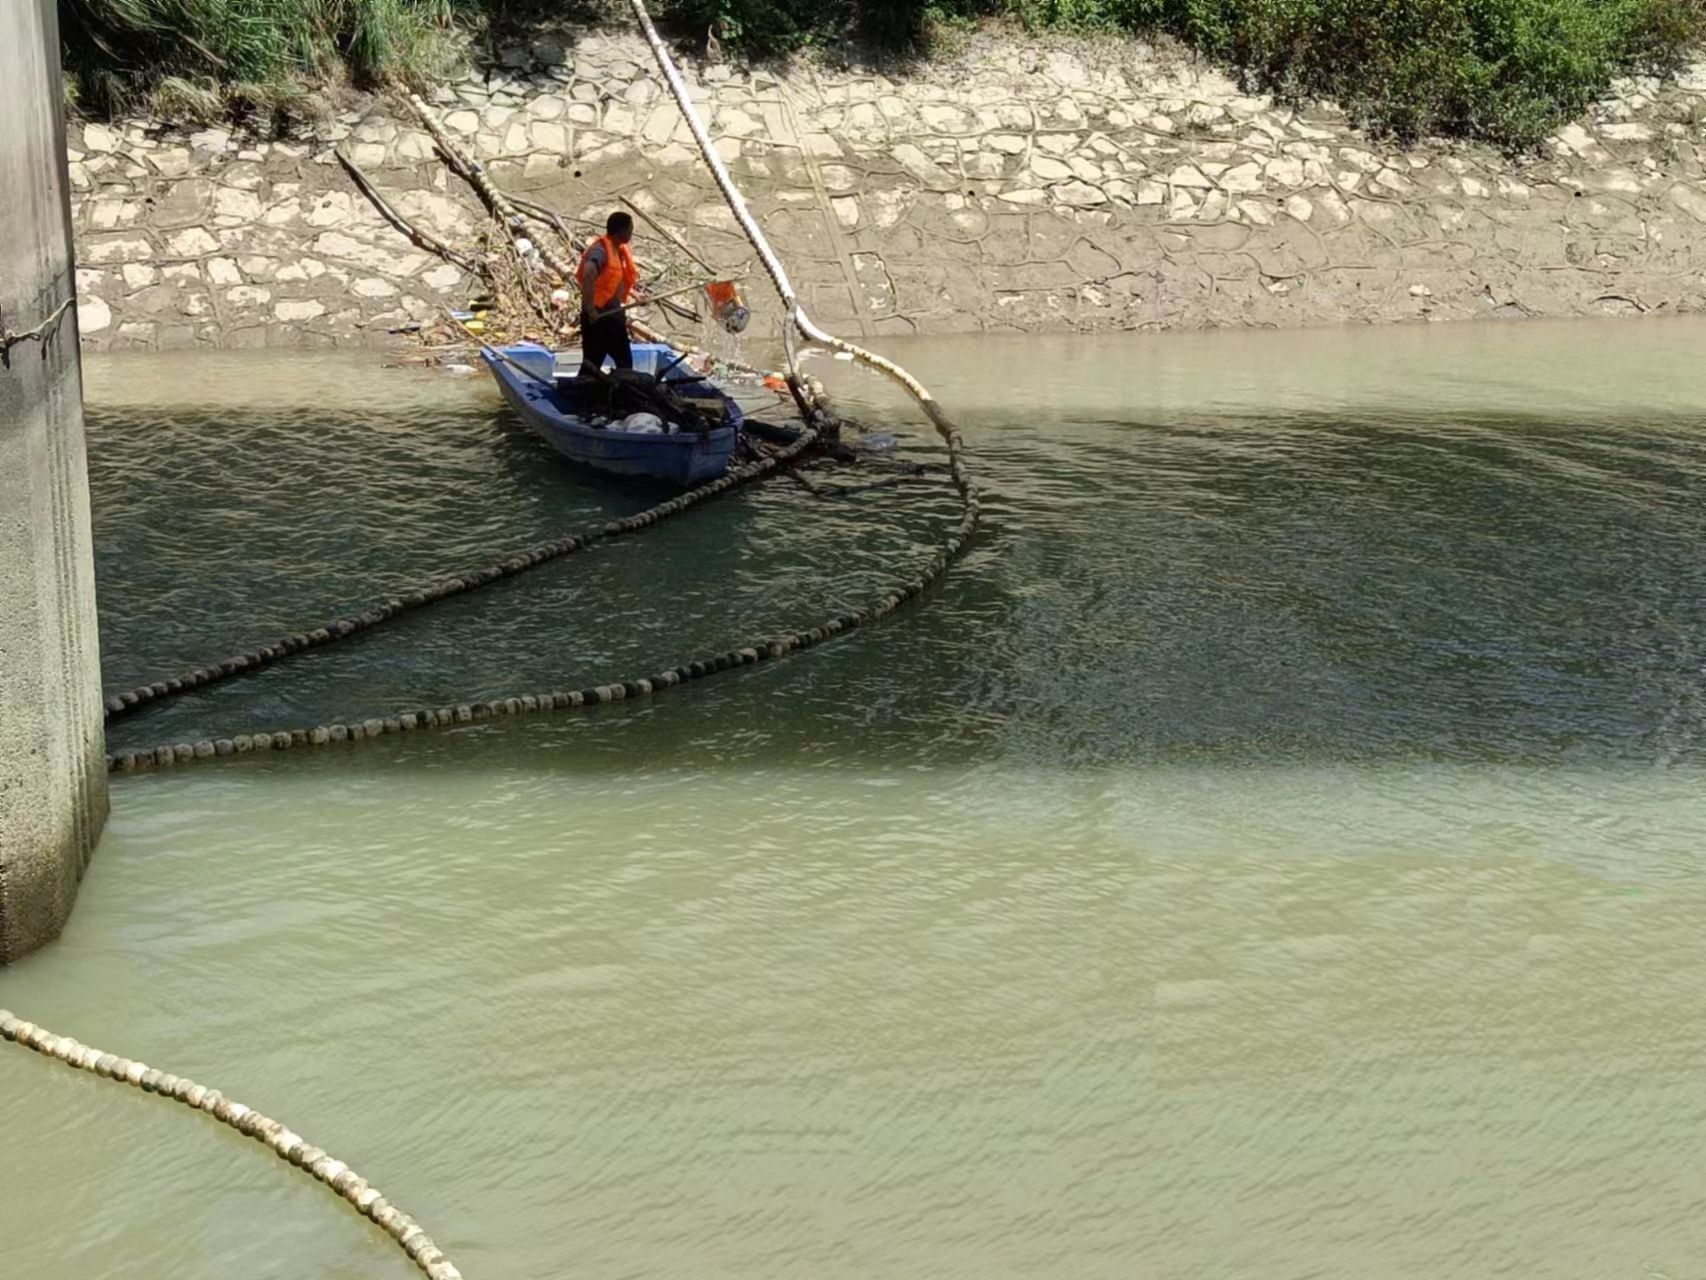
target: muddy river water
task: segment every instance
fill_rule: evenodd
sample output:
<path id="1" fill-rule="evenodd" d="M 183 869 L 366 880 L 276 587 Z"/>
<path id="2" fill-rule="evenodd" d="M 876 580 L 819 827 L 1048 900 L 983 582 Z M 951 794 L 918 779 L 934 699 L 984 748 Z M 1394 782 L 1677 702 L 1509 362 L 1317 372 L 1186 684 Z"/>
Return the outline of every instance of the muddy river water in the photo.
<path id="1" fill-rule="evenodd" d="M 891 348 L 964 420 L 988 519 L 968 555 L 925 597 L 870 631 L 644 702 L 114 779 L 113 814 L 64 940 L 0 974 L 0 1003 L 63 1033 L 217 1085 L 349 1161 L 423 1222 L 471 1280 L 895 1280 L 1574 1277 L 1700 1280 L 1706 1258 L 1706 323 L 1649 322 L 931 342 Z M 516 426 L 485 379 L 376 368 L 373 356 L 250 356 L 90 363 L 90 453 L 106 680 L 114 688 L 176 672 L 511 548 L 656 499 L 567 469 Z M 940 464 L 931 435 L 870 377 L 822 359 L 832 391 L 897 445 L 868 468 L 749 488 L 633 537 L 113 725 L 115 748 L 619 679 L 860 604 L 928 555 L 957 505 L 937 474 L 842 497 L 888 460 Z M 0 1273 L 21 1278 L 405 1280 L 408 1260 L 320 1187 L 230 1132 L 180 1109 L 0 1045 Z"/>

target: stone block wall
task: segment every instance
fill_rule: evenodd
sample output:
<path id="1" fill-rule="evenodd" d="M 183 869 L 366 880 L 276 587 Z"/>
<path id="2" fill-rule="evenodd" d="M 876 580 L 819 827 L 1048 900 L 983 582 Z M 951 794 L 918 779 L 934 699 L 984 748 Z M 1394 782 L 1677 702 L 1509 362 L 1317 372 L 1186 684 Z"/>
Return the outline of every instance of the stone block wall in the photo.
<path id="1" fill-rule="evenodd" d="M 723 155 L 818 318 L 853 335 L 1231 325 L 1699 310 L 1706 302 L 1706 71 L 1697 69 L 1672 86 L 1633 82 L 1535 156 L 1516 162 L 1482 148 L 1440 144 L 1402 151 L 1370 141 L 1328 106 L 1300 112 L 1242 93 L 1220 74 L 1132 42 L 1070 48 L 1002 40 L 903 74 L 802 62 L 783 73 L 706 64 L 688 69 L 692 89 Z M 312 137 L 270 142 L 215 130 L 170 135 L 140 120 L 74 128 L 72 146 L 85 339 L 102 348 L 380 341 L 468 298 L 474 282 L 405 241 L 357 193 L 330 150 L 341 144 L 405 213 L 445 239 L 468 244 L 488 225 L 475 201 L 434 157 L 428 136 L 383 99 Z M 572 31 L 506 55 L 431 95 L 445 125 L 505 188 L 595 221 L 624 193 L 683 233 L 721 267 L 751 259 L 637 36 Z"/>

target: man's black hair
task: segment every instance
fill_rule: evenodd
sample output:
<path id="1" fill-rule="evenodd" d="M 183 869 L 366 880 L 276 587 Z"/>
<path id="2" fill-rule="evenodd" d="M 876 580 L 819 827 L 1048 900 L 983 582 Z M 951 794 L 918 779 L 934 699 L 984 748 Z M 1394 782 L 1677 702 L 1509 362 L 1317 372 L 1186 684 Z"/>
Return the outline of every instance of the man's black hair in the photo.
<path id="1" fill-rule="evenodd" d="M 613 236 L 632 233 L 633 225 L 633 218 L 625 211 L 615 211 L 610 214 L 607 220 L 606 229 L 607 234 Z"/>

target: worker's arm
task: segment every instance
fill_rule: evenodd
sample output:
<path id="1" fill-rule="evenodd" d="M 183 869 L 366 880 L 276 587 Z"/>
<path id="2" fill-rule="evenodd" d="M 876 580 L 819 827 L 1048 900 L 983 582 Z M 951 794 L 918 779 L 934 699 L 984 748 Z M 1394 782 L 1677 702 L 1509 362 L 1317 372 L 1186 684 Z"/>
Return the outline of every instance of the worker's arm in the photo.
<path id="1" fill-rule="evenodd" d="M 595 285 L 601 267 L 590 256 L 581 265 L 578 283 L 581 296 L 581 310 L 584 316 L 592 316 Z"/>
<path id="2" fill-rule="evenodd" d="M 581 309 L 583 320 L 595 318 L 594 303 L 596 281 L 605 266 L 605 256 L 602 244 L 594 244 L 583 260 L 579 269 L 577 282 L 581 292 Z"/>

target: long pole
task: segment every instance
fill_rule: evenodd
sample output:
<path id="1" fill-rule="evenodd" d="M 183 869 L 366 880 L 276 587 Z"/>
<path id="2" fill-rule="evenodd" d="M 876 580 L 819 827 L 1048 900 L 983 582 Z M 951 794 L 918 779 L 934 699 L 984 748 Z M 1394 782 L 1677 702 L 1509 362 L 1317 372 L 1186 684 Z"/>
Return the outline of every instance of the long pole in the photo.
<path id="1" fill-rule="evenodd" d="M 940 435 L 957 449 L 962 442 L 958 428 L 923 384 L 897 364 L 824 331 L 805 314 L 783 268 L 715 150 L 669 52 L 655 28 L 644 0 L 630 0 L 630 5 L 660 69 L 729 208 L 753 246 L 783 301 L 786 317 L 783 337 L 790 381 L 799 386 L 799 374 L 788 326 L 796 327 L 807 338 L 847 354 L 895 380 L 916 399 Z"/>
<path id="2" fill-rule="evenodd" d="M 663 293 L 649 294 L 646 298 L 627 303 L 595 313 L 594 319 L 598 319 L 655 303 L 705 288 L 708 284 L 728 282 L 742 278 L 742 276 L 735 276 L 698 281 Z"/>

